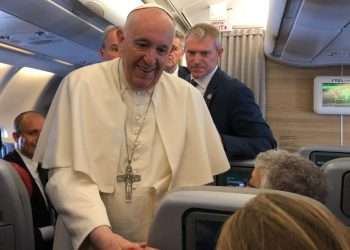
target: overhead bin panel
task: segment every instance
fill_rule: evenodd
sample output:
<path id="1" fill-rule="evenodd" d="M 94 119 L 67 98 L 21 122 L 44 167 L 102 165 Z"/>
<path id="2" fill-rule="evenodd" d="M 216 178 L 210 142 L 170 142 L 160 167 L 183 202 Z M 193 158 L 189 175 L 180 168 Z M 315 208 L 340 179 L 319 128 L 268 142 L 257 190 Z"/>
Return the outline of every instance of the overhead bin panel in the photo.
<path id="1" fill-rule="evenodd" d="M 49 57 L 66 61 L 74 65 L 84 65 L 92 62 L 96 62 L 100 59 L 96 50 L 92 50 L 88 48 L 66 39 L 66 38 L 54 34 L 22 20 L 16 17 L 0 11 L 0 21 L 2 25 L 0 27 L 0 42 L 13 45 L 17 47 L 24 48 L 37 53 L 36 56 L 41 57 L 38 55 L 45 55 Z M 47 58 L 48 61 L 53 59 Z M 44 60 L 43 56 L 40 58 Z M 16 63 L 15 61 L 10 63 Z"/>
<path id="2" fill-rule="evenodd" d="M 346 0 L 287 0 L 281 7 L 277 0 L 270 2 L 270 15 L 266 33 L 265 44 L 265 52 L 267 56 L 278 61 L 299 66 L 321 66 L 343 64 L 350 64 L 350 57 L 344 59 L 344 54 L 350 53 L 350 43 L 346 44 L 343 41 L 350 39 L 346 26 L 350 23 L 350 1 Z M 283 8 L 284 14 L 281 18 L 276 18 L 276 13 L 280 13 L 281 8 Z M 332 58 L 327 55 L 332 51 L 339 51 L 333 54 Z M 280 25 L 277 33 L 276 31 L 276 25 Z"/>
<path id="3" fill-rule="evenodd" d="M 0 9 L 8 13 L 34 25 L 48 31 L 82 45 L 93 50 L 97 50 L 100 45 L 102 30 L 96 26 L 88 22 L 54 2 L 49 0 L 1 0 Z"/>
<path id="4" fill-rule="evenodd" d="M 334 1 L 323 1 L 321 5 L 320 0 L 315 0 L 313 1 L 306 1 L 302 4 L 291 32 L 286 43 L 282 56 L 291 59 L 289 60 L 304 61 L 308 61 L 310 62 L 321 53 L 323 49 L 327 47 L 339 34 L 347 23 L 349 19 L 349 3 L 346 7 L 338 4 L 334 4 Z"/>
<path id="5" fill-rule="evenodd" d="M 317 64 L 321 64 L 323 62 L 327 61 L 327 62 L 335 64 L 335 63 L 342 64 L 349 64 L 350 56 L 350 46 L 349 42 L 350 34 L 350 28 L 348 25 L 347 27 L 343 29 L 341 33 L 337 36 L 336 40 L 331 42 L 327 48 L 319 55 L 313 60 L 313 63 Z"/>
<path id="6" fill-rule="evenodd" d="M 15 65 L 18 67 L 25 67 L 23 66 L 30 67 L 45 70 L 56 74 L 60 76 L 64 76 L 69 72 L 75 69 L 74 68 L 74 67 L 55 62 L 50 59 L 50 58 L 44 56 L 34 57 L 36 56 L 31 56 L 7 50 L 0 47 L 0 61 L 4 63 Z"/>

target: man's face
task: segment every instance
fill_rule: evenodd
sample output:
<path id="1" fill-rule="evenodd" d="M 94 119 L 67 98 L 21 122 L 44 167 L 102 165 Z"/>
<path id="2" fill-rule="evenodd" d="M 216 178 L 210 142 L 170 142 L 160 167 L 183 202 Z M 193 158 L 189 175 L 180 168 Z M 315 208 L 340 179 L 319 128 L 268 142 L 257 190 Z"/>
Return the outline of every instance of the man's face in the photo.
<path id="1" fill-rule="evenodd" d="M 200 79 L 208 75 L 218 64 L 219 58 L 222 53 L 222 48 L 217 48 L 214 37 L 207 36 L 203 39 L 199 39 L 193 35 L 191 35 L 186 39 L 185 48 L 187 66 L 191 73 L 194 78 Z"/>
<path id="2" fill-rule="evenodd" d="M 104 47 L 100 49 L 100 52 L 102 60 L 107 61 L 107 60 L 111 60 L 120 56 L 119 52 L 119 48 L 118 43 L 119 45 L 119 40 L 117 35 L 117 31 L 116 30 L 112 30 L 107 34 L 106 39 L 104 43 Z"/>
<path id="3" fill-rule="evenodd" d="M 180 38 L 175 37 L 173 41 L 171 50 L 169 54 L 168 59 L 166 63 L 165 70 L 170 73 L 171 73 L 176 69 L 176 65 L 178 65 L 184 53 L 184 51 L 182 41 Z"/>
<path id="4" fill-rule="evenodd" d="M 139 10 L 137 16 L 134 16 L 130 23 L 125 26 L 125 35 L 121 45 L 122 51 L 123 67 L 127 80 L 132 87 L 136 89 L 148 89 L 156 84 L 162 73 L 169 54 L 174 33 L 173 23 L 165 13 L 152 9 Z"/>
<path id="5" fill-rule="evenodd" d="M 20 125 L 21 130 L 19 133 L 15 132 L 13 136 L 14 136 L 14 138 L 17 143 L 18 150 L 24 155 L 31 159 L 33 156 L 37 143 L 38 139 L 44 123 L 44 119 L 41 115 L 29 113 L 30 114 L 25 114 L 21 122 L 21 127 Z"/>

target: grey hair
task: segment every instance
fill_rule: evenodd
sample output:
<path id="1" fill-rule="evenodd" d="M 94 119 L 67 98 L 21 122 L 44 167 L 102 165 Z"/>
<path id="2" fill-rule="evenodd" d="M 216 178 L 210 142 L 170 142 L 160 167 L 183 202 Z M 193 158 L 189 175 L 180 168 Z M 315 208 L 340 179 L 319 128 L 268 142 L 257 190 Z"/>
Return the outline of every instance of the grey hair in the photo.
<path id="1" fill-rule="evenodd" d="M 185 38 L 187 40 L 189 36 L 193 36 L 198 39 L 200 40 L 204 39 L 209 36 L 215 39 L 215 44 L 217 48 L 221 48 L 220 37 L 220 33 L 218 29 L 214 26 L 206 23 L 201 23 L 194 25 L 187 33 Z"/>
<path id="2" fill-rule="evenodd" d="M 181 45 L 183 49 L 184 47 L 184 42 L 185 36 L 181 31 L 177 30 L 175 30 L 175 38 L 177 38 L 181 41 Z"/>
<path id="3" fill-rule="evenodd" d="M 113 31 L 116 31 L 121 30 L 121 27 L 112 25 L 108 25 L 105 29 L 103 34 L 101 48 L 105 48 L 105 42 L 109 33 Z"/>
<path id="4" fill-rule="evenodd" d="M 291 192 L 310 197 L 324 203 L 327 195 L 327 183 L 326 178 L 321 169 L 312 162 L 299 155 L 283 150 L 269 150 L 258 155 L 256 159 L 256 166 L 262 172 L 261 188 L 267 188 Z"/>

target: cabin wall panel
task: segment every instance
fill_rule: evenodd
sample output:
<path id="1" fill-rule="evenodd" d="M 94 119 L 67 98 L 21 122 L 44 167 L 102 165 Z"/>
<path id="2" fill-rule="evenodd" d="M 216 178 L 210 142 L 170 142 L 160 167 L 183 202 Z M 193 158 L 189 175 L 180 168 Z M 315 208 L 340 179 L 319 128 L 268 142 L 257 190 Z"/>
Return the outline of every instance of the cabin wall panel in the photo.
<path id="1" fill-rule="evenodd" d="M 292 151 L 296 151 L 302 146 L 315 144 L 328 145 L 340 145 L 341 117 L 336 115 L 321 115 L 313 112 L 313 79 L 319 75 L 341 75 L 341 67 L 300 68 L 277 63 L 271 60 L 267 60 L 267 77 L 266 81 L 267 95 L 267 120 L 271 127 L 280 148 Z M 345 146 L 350 146 L 350 117 L 344 116 L 343 123 L 344 127 L 343 142 Z M 350 75 L 350 66 L 343 66 L 343 75 Z"/>

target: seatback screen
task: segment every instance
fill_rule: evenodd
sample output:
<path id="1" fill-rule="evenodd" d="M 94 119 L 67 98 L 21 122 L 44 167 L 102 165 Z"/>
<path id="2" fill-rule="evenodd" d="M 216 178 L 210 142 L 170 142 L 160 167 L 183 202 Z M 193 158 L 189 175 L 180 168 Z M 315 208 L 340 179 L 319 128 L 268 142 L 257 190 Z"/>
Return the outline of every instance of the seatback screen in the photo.
<path id="1" fill-rule="evenodd" d="M 214 250 L 223 224 L 226 220 L 232 213 L 232 212 L 215 211 L 211 210 L 197 209 L 192 209 L 186 212 L 183 220 L 184 244 L 183 250 Z"/>

